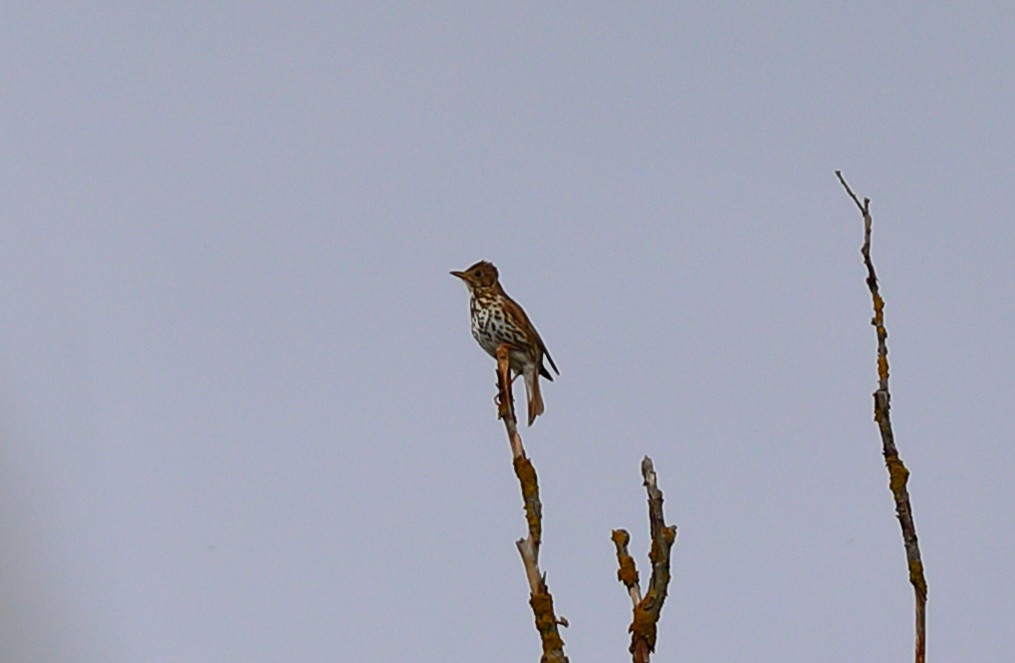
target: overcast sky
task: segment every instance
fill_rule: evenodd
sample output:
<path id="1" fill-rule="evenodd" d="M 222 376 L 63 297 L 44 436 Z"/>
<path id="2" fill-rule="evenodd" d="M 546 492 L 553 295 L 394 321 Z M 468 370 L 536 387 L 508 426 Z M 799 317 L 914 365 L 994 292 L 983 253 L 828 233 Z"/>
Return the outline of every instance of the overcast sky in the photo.
<path id="1" fill-rule="evenodd" d="M 469 336 L 467 291 L 448 272 L 488 258 L 536 324 L 562 372 L 543 392 L 547 413 L 522 434 L 541 480 L 545 531 L 542 556 L 572 662 L 626 660 L 631 603 L 617 579 L 610 529 L 625 526 L 646 578 L 647 516 L 639 460 L 652 455 L 678 536 L 658 644 L 658 661 L 911 661 L 913 599 L 872 413 L 876 345 L 860 253 L 862 220 L 833 175 L 838 168 L 874 209 L 874 257 L 886 298 L 896 438 L 906 464 L 929 585 L 929 657 L 938 661 L 1009 661 L 1015 636 L 1015 385 L 1015 75 L 1015 11 L 1001 3 L 459 3 L 31 3 L 0 11 L 0 555 L 0 660 L 33 663 L 412 661 L 538 661 L 539 646 L 515 540 L 526 532 L 509 446 L 495 414 L 493 362 Z"/>

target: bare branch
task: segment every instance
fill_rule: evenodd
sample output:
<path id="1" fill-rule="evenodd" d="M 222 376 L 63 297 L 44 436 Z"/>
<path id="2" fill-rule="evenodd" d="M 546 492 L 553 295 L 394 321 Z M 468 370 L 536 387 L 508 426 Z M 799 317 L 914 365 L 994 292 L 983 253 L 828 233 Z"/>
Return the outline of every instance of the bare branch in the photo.
<path id="1" fill-rule="evenodd" d="M 521 556 L 530 588 L 530 604 L 541 639 L 543 651 L 541 663 L 567 663 L 568 659 L 564 653 L 564 643 L 560 635 L 558 626 L 567 626 L 567 620 L 555 616 L 552 597 L 548 588 L 545 575 L 540 571 L 538 560 L 541 542 L 542 512 L 536 471 L 525 453 L 515 414 L 509 369 L 509 350 L 507 345 L 501 345 L 497 353 L 498 415 L 504 422 L 512 452 L 515 471 L 520 483 L 528 530 L 527 537 L 517 540 L 516 545 Z"/>
<path id="2" fill-rule="evenodd" d="M 632 654 L 634 663 L 648 663 L 655 646 L 658 621 L 667 595 L 670 578 L 670 559 L 671 549 L 676 539 L 677 527 L 665 525 L 663 510 L 663 495 L 657 484 L 657 478 L 651 459 L 646 456 L 642 462 L 641 469 L 648 497 L 649 518 L 652 540 L 649 558 L 653 569 L 647 592 L 642 598 L 637 570 L 633 559 L 628 552 L 629 534 L 625 529 L 613 530 L 612 539 L 616 547 L 618 560 L 618 578 L 627 588 L 633 604 L 633 619 L 629 629 L 632 635 L 632 641 L 629 650 Z"/>
<path id="3" fill-rule="evenodd" d="M 872 297 L 874 313 L 871 323 L 875 328 L 878 342 L 877 360 L 878 388 L 874 393 L 874 418 L 879 428 L 883 446 L 883 454 L 889 475 L 889 486 L 895 502 L 897 515 L 902 532 L 910 579 L 915 595 L 915 663 L 924 663 L 926 647 L 926 612 L 927 586 L 907 486 L 909 472 L 900 457 L 895 443 L 890 417 L 889 369 L 887 342 L 888 335 L 884 323 L 884 301 L 880 294 L 876 275 L 870 252 L 872 223 L 869 198 L 864 198 L 862 204 L 849 186 L 840 171 L 835 171 L 839 180 L 862 214 L 864 223 L 864 239 L 861 252 L 867 272 L 866 282 Z"/>

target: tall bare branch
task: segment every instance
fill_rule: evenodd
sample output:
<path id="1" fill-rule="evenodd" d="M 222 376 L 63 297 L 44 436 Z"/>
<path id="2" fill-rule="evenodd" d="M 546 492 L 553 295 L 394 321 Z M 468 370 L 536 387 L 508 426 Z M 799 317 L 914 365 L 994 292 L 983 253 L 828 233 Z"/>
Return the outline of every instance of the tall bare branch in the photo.
<path id="1" fill-rule="evenodd" d="M 567 626 L 567 621 L 555 615 L 552 596 L 547 586 L 545 574 L 540 571 L 538 558 L 541 543 L 542 523 L 542 510 L 535 468 L 527 457 L 518 429 L 514 406 L 509 369 L 509 350 L 507 345 L 500 345 L 497 354 L 498 397 L 498 415 L 504 422 L 512 452 L 515 472 L 520 483 L 528 530 L 527 536 L 518 540 L 516 544 L 522 559 L 530 589 L 530 605 L 533 611 L 536 628 L 540 635 L 543 651 L 540 663 L 567 663 L 568 659 L 564 652 L 564 643 L 560 635 L 558 626 Z"/>
<path id="2" fill-rule="evenodd" d="M 889 475 L 889 486 L 895 501 L 897 515 L 902 532 L 907 559 L 910 582 L 914 588 L 915 600 L 915 663 L 924 663 L 926 647 L 926 614 L 927 586 L 907 486 L 909 472 L 900 457 L 895 444 L 890 415 L 889 368 L 887 342 L 888 335 L 884 323 L 884 300 L 880 294 L 876 275 L 870 252 L 872 223 L 869 198 L 864 198 L 862 203 L 849 186 L 840 171 L 836 171 L 837 177 L 862 214 L 864 225 L 864 239 L 861 252 L 867 271 L 866 282 L 872 297 L 874 316 L 871 321 L 876 330 L 878 345 L 877 358 L 878 388 L 874 393 L 874 418 L 879 428 L 883 446 L 883 454 Z"/>

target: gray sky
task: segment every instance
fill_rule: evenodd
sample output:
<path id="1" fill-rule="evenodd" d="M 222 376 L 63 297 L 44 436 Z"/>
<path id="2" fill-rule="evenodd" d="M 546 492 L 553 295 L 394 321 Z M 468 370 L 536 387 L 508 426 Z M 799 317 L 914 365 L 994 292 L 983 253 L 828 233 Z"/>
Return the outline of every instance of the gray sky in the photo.
<path id="1" fill-rule="evenodd" d="M 1015 452 L 1013 448 L 1015 140 L 1015 19 L 1002 4 L 785 3 L 780 5 L 459 4 L 39 3 L 3 9 L 0 147 L 0 522 L 2 537 L 0 660 L 21 662 L 532 661 L 539 659 L 524 574 L 513 543 L 525 530 L 508 446 L 493 407 L 493 364 L 468 335 L 468 294 L 447 272 L 489 258 L 537 325 L 563 374 L 544 390 L 547 412 L 524 437 L 541 479 L 545 516 L 543 559 L 572 661 L 624 661 L 631 605 L 616 577 L 610 529 L 629 527 L 641 570 L 647 573 L 647 518 L 638 462 L 652 455 L 679 535 L 659 638 L 659 661 L 903 661 L 911 658 L 912 596 L 871 410 L 875 342 L 860 256 L 861 221 L 832 173 L 839 167 L 875 213 L 874 255 L 888 305 L 895 432 L 906 463 L 930 587 L 929 654 L 938 661 L 998 661 L 1010 658 L 1015 617 Z"/>

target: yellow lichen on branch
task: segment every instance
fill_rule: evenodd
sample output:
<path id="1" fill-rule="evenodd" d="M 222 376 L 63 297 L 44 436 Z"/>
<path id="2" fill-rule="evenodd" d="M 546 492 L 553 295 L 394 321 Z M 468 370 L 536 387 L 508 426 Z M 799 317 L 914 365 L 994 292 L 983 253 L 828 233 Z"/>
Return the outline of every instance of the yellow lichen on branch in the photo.
<path id="1" fill-rule="evenodd" d="M 900 459 L 896 457 L 886 459 L 886 466 L 888 467 L 890 478 L 890 490 L 895 494 L 899 494 L 905 491 L 910 473 Z"/>
<path id="2" fill-rule="evenodd" d="M 525 455 L 515 457 L 514 462 L 515 472 L 520 484 L 530 537 L 536 542 L 541 542 L 541 505 L 538 493 L 538 483 L 535 470 L 531 462 Z"/>
<path id="3" fill-rule="evenodd" d="M 658 616 L 648 609 L 642 604 L 635 608 L 632 623 L 629 628 L 633 641 L 643 640 L 647 646 L 649 652 L 654 652 L 657 634 L 657 626 Z M 631 646 L 632 654 L 635 647 L 635 641 Z"/>
<path id="4" fill-rule="evenodd" d="M 625 530 L 621 529 L 617 529 L 612 532 L 612 538 L 617 550 L 618 568 L 617 576 L 619 581 L 629 588 L 636 587 L 639 582 L 639 577 L 633 557 L 628 552 L 628 547 L 630 539 L 630 534 Z"/>
<path id="5" fill-rule="evenodd" d="M 542 593 L 530 596 L 530 602 L 535 618 L 536 628 L 540 632 L 544 651 L 544 658 L 558 651 L 562 652 L 564 644 L 557 627 L 560 622 L 555 615 L 552 596 L 544 585 Z M 558 660 L 550 658 L 546 660 Z"/>

